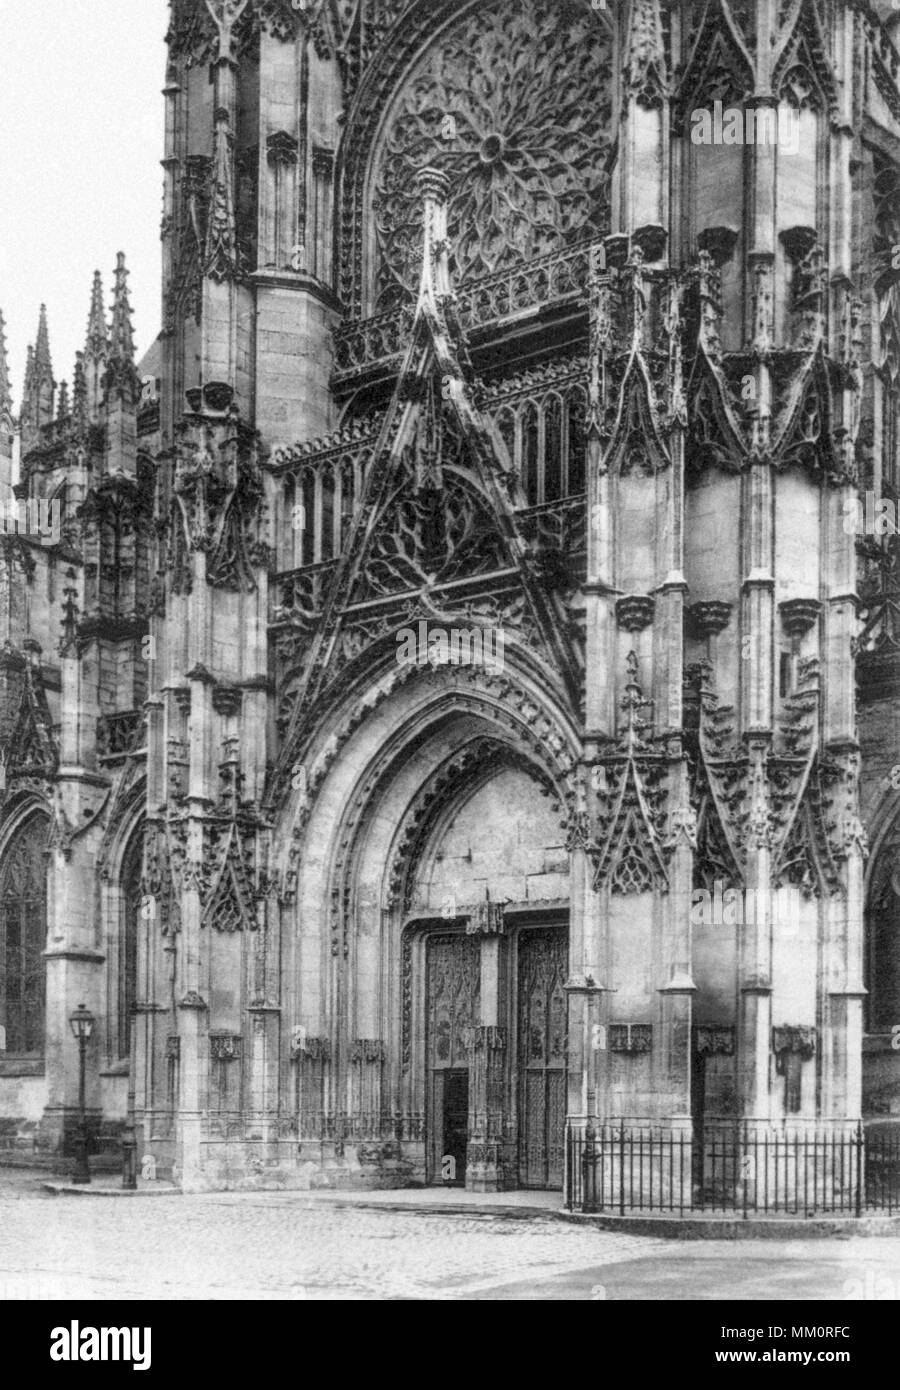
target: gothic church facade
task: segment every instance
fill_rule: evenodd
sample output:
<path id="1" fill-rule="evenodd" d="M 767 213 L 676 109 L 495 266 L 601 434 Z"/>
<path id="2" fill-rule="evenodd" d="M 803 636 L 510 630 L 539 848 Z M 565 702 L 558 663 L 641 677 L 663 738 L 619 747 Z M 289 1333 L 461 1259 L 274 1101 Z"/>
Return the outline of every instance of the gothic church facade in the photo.
<path id="1" fill-rule="evenodd" d="M 563 1186 L 567 1135 L 607 1121 L 682 1137 L 738 1121 L 763 1133 L 841 1133 L 900 1114 L 900 668 L 900 548 L 884 517 L 900 508 L 900 68 L 890 5 L 838 0 L 172 0 L 165 88 L 162 334 L 143 364 L 136 363 L 124 262 L 116 266 L 111 322 L 98 278 L 71 389 L 56 385 L 43 315 L 16 417 L 0 337 L 0 485 L 12 487 L 13 435 L 21 439 L 16 498 L 58 504 L 59 531 L 49 539 L 9 526 L 0 543 L 0 1147 L 66 1161 L 78 1121 L 78 1067 L 68 1016 L 83 1002 L 97 1019 L 88 1054 L 87 1105 L 96 1154 L 113 1154 L 124 1130 L 184 1188 L 461 1182 L 476 1190 Z"/>

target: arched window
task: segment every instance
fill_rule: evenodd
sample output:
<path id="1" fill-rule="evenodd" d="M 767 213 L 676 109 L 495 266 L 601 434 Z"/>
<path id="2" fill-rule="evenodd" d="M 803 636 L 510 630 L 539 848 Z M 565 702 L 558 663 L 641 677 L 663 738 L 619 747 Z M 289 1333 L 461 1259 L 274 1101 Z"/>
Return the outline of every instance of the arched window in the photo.
<path id="1" fill-rule="evenodd" d="M 0 958 L 4 966 L 0 984 L 0 1023 L 5 1031 L 6 1056 L 42 1058 L 44 1050 L 45 995 L 45 964 L 43 954 L 46 942 L 46 864 L 44 855 L 48 838 L 49 819 L 40 811 L 29 817 L 12 836 L 0 866 Z"/>
<path id="2" fill-rule="evenodd" d="M 562 404 L 560 398 L 552 392 L 545 400 L 543 409 L 544 419 L 543 482 L 541 501 L 557 501 L 564 493 L 564 487 L 562 449 Z"/>
<path id="3" fill-rule="evenodd" d="M 586 455 L 586 396 L 582 387 L 574 387 L 569 394 L 567 404 L 567 451 L 568 459 L 567 482 L 567 494 L 572 495 L 585 491 Z"/>
<path id="4" fill-rule="evenodd" d="M 121 925 L 117 956 L 117 1041 L 119 1058 L 129 1057 L 134 1004 L 136 1000 L 138 928 L 141 910 L 142 894 L 141 884 L 143 847 L 143 824 L 131 837 L 124 856 L 121 879 L 122 906 Z"/>
<path id="5" fill-rule="evenodd" d="M 539 493 L 539 439 L 538 414 L 536 405 L 529 399 L 521 412 L 521 428 L 522 450 L 520 469 L 521 483 L 530 507 L 536 505 L 542 500 Z"/>

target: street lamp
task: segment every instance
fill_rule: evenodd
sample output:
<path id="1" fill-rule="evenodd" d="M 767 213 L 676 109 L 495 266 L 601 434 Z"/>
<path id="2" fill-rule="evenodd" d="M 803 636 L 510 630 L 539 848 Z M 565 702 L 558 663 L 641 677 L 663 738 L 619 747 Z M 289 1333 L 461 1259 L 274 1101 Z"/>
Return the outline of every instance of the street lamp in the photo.
<path id="1" fill-rule="evenodd" d="M 80 1114 L 79 1133 L 76 1149 L 76 1165 L 72 1181 L 77 1184 L 87 1184 L 91 1182 L 88 1158 L 88 1144 L 85 1095 L 86 1049 L 92 1034 L 95 1020 L 93 1016 L 82 1003 L 69 1019 L 72 1031 L 79 1045 L 79 1110 Z"/>

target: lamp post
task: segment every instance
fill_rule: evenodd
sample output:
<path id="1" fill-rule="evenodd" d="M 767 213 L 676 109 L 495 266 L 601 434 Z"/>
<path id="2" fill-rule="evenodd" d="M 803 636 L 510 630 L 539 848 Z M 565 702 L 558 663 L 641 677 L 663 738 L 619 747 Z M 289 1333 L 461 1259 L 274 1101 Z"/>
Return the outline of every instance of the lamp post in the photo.
<path id="1" fill-rule="evenodd" d="M 129 1071 L 126 1122 L 122 1145 L 123 1165 L 122 1187 L 126 1190 L 137 1190 L 137 1148 L 135 1126 L 135 1038 L 137 1015 L 132 1005 L 129 1020 Z"/>
<path id="2" fill-rule="evenodd" d="M 88 1158 L 88 1144 L 85 1093 L 86 1061 L 86 1049 L 92 1034 L 95 1020 L 93 1016 L 82 1003 L 70 1017 L 69 1022 L 79 1046 L 79 1111 L 80 1117 L 78 1138 L 76 1148 L 76 1166 L 72 1181 L 77 1184 L 87 1184 L 91 1182 Z"/>

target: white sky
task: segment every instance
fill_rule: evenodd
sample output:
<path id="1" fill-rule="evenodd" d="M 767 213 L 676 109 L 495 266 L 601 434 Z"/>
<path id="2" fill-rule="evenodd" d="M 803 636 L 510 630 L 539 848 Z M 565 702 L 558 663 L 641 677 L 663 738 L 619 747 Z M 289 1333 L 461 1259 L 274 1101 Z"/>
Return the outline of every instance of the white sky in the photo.
<path id="1" fill-rule="evenodd" d="M 15 409 L 19 409 L 27 344 L 34 341 L 40 303 L 46 301 L 54 376 L 71 384 L 75 351 L 83 347 L 93 271 L 102 270 L 107 308 L 111 298 L 112 272 L 118 250 L 126 251 L 138 355 L 143 355 L 160 328 L 160 225 L 162 192 L 164 47 L 169 5 L 161 0 L 0 0 L 2 71 L 0 78 L 0 307 L 5 317 Z"/>

